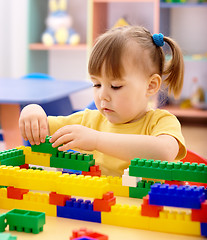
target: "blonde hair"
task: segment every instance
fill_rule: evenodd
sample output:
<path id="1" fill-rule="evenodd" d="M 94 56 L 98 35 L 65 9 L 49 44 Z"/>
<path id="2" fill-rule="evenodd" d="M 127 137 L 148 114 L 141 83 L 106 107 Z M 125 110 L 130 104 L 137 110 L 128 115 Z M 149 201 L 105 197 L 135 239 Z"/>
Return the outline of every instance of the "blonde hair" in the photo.
<path id="1" fill-rule="evenodd" d="M 101 35 L 97 40 L 93 48 L 89 59 L 88 70 L 90 75 L 100 76 L 103 64 L 104 64 L 106 75 L 115 78 L 120 78 L 123 73 L 123 61 L 122 56 L 124 51 L 133 44 L 134 49 L 133 50 L 137 63 L 141 63 L 145 71 L 152 75 L 157 74 L 164 77 L 164 81 L 163 81 L 168 89 L 169 93 L 173 93 L 175 97 L 179 96 L 181 92 L 183 84 L 184 70 L 184 65 L 183 56 L 180 48 L 174 40 L 169 37 L 164 37 L 164 41 L 168 44 L 171 50 L 172 54 L 172 58 L 168 61 L 166 61 L 164 52 L 162 47 L 157 46 L 153 41 L 151 33 L 143 27 L 139 26 L 125 26 L 120 28 L 114 28 Z M 138 50 L 139 46 L 143 51 L 148 53 L 149 61 L 142 60 L 143 56 L 136 55 L 136 44 Z"/>

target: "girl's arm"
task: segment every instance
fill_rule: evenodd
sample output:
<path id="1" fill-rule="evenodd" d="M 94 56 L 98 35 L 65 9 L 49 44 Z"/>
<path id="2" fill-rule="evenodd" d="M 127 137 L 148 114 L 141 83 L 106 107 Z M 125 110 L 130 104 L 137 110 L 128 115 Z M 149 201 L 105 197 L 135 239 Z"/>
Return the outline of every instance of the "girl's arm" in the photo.
<path id="1" fill-rule="evenodd" d="M 65 144 L 57 149 L 61 151 L 77 148 L 82 150 L 89 151 L 97 150 L 103 153 L 123 160 L 128 161 L 136 157 L 150 159 L 172 161 L 176 158 L 179 150 L 179 145 L 176 139 L 169 135 L 150 136 L 146 135 L 126 134 L 110 133 L 97 131 L 80 125 L 68 125 L 61 128 L 55 132 L 50 140 L 53 144 L 53 147 L 57 147 L 60 145 Z"/>
<path id="2" fill-rule="evenodd" d="M 146 135 L 124 134 L 119 134 L 99 132 L 97 135 L 97 139 L 96 150 L 113 156 L 119 158 L 123 160 L 129 161 L 136 157 L 150 159 L 160 160 L 173 161 L 176 157 L 178 153 L 179 149 L 179 145 L 177 140 L 173 137 L 169 135 L 150 136 Z"/>

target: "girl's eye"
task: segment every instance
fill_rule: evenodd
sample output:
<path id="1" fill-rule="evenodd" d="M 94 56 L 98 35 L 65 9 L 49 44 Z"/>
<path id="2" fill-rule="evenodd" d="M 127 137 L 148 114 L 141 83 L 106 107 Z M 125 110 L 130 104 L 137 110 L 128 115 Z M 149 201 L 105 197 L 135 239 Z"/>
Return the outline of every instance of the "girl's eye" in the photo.
<path id="1" fill-rule="evenodd" d="M 93 87 L 99 88 L 100 86 L 101 88 L 101 84 L 94 84 Z"/>
<path id="2" fill-rule="evenodd" d="M 123 87 L 121 86 L 111 86 L 112 89 L 117 90 Z"/>

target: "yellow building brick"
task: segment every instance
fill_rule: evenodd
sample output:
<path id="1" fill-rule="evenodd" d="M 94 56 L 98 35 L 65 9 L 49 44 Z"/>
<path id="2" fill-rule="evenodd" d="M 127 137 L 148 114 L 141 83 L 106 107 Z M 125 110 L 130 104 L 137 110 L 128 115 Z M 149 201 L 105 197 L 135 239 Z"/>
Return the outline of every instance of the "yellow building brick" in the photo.
<path id="1" fill-rule="evenodd" d="M 4 166 L 0 166 L 0 185 L 11 186 L 15 186 L 13 187 L 20 188 L 33 190 L 48 191 L 56 191 L 56 184 L 58 177 L 63 174 L 60 172 L 44 171 L 40 170 L 26 169 L 19 169 L 19 167 L 15 167 L 9 166 L 8 167 Z"/>
<path id="2" fill-rule="evenodd" d="M 79 196 L 97 198 L 102 198 L 103 194 L 107 192 L 109 184 L 108 184 L 106 179 L 103 179 L 99 177 L 95 177 L 79 175 L 79 176 L 75 175 L 63 174 L 60 172 L 45 171 L 29 169 L 19 169 L 19 167 L 12 167 L 0 166 L 0 185 L 11 186 L 18 188 L 33 190 L 46 191 L 52 192 L 50 191 L 56 192 L 60 194 L 72 195 Z"/>
<path id="3" fill-rule="evenodd" d="M 50 167 L 50 158 L 52 154 L 42 153 L 37 152 L 33 152 L 31 151 L 31 147 L 20 146 L 20 147 L 16 148 L 18 149 L 22 149 L 24 154 L 25 154 L 25 163 L 28 164 L 38 165 L 39 166 Z"/>
<path id="4" fill-rule="evenodd" d="M 111 212 L 101 212 L 101 222 L 105 224 L 107 224 L 119 226 L 133 228 L 149 230 L 149 217 L 143 216 L 141 214 L 141 207 L 138 207 L 134 205 L 133 206 L 117 204 L 111 207 Z"/>
<path id="5" fill-rule="evenodd" d="M 102 198 L 103 194 L 107 192 L 108 190 L 108 184 L 106 179 L 103 179 L 99 177 L 95 177 L 79 175 L 78 176 L 74 174 L 70 175 L 68 174 L 64 174 L 58 178 L 58 182 L 56 184 L 57 188 L 56 192 L 60 194 L 72 195 L 79 196 L 94 198 Z"/>
<path id="6" fill-rule="evenodd" d="M 109 187 L 108 191 L 112 191 L 114 194 L 114 196 L 116 196 L 129 197 L 129 187 L 127 186 L 123 186 L 122 183 L 122 178 L 120 177 L 106 176 L 108 177 L 104 176 L 101 176 L 102 179 L 106 178 L 108 185 L 109 183 Z"/>
<path id="7" fill-rule="evenodd" d="M 191 221 L 191 215 L 192 214 L 181 211 L 181 212 L 164 210 L 159 213 L 159 218 L 150 218 L 150 230 L 162 232 L 171 233 L 200 236 L 201 233 L 200 228 L 200 222 Z"/>
<path id="8" fill-rule="evenodd" d="M 7 190 L 5 187 L 4 189 L 0 189 L 0 207 L 3 209 L 9 209 L 7 210 L 14 209 L 14 208 L 21 209 L 35 211 L 45 212 L 46 215 L 51 216 L 57 216 L 57 207 L 58 206 L 49 204 L 49 196 L 46 194 L 35 193 L 29 192 L 28 194 L 24 194 L 23 199 L 24 200 L 20 200 L 7 198 Z"/>
<path id="9" fill-rule="evenodd" d="M 13 182 L 14 183 L 16 178 L 15 177 L 17 172 L 20 168 L 21 167 L 16 167 L 1 165 L 0 168 L 0 185 L 5 186 L 13 186 Z"/>
<path id="10" fill-rule="evenodd" d="M 101 212 L 101 222 L 105 224 L 115 225 L 125 227 L 141 229 L 170 233 L 190 235 L 199 236 L 201 235 L 200 226 L 200 222 L 195 222 L 191 221 L 191 214 L 183 212 L 179 213 L 175 211 L 171 212 L 165 210 L 160 212 L 160 216 L 156 218 L 154 217 L 147 217 L 141 215 L 141 208 L 136 206 L 130 206 L 117 204 L 111 207 L 111 212 Z"/>

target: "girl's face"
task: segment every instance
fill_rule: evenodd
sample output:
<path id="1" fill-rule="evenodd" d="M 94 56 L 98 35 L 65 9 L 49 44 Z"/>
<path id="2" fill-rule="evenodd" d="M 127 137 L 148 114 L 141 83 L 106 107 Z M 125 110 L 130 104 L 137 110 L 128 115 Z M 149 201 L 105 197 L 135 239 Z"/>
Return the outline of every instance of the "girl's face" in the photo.
<path id="1" fill-rule="evenodd" d="M 134 122 L 141 118 L 147 111 L 148 97 L 147 91 L 148 87 L 148 83 L 149 77 L 145 74 L 144 70 L 136 69 L 134 64 L 131 63 L 134 61 L 125 61 L 124 68 L 124 73 L 121 79 L 112 79 L 106 76 L 104 69 L 104 66 L 102 67 L 101 76 L 91 76 L 94 88 L 94 97 L 95 103 L 98 109 L 110 122 L 114 124 L 118 124 Z"/>

